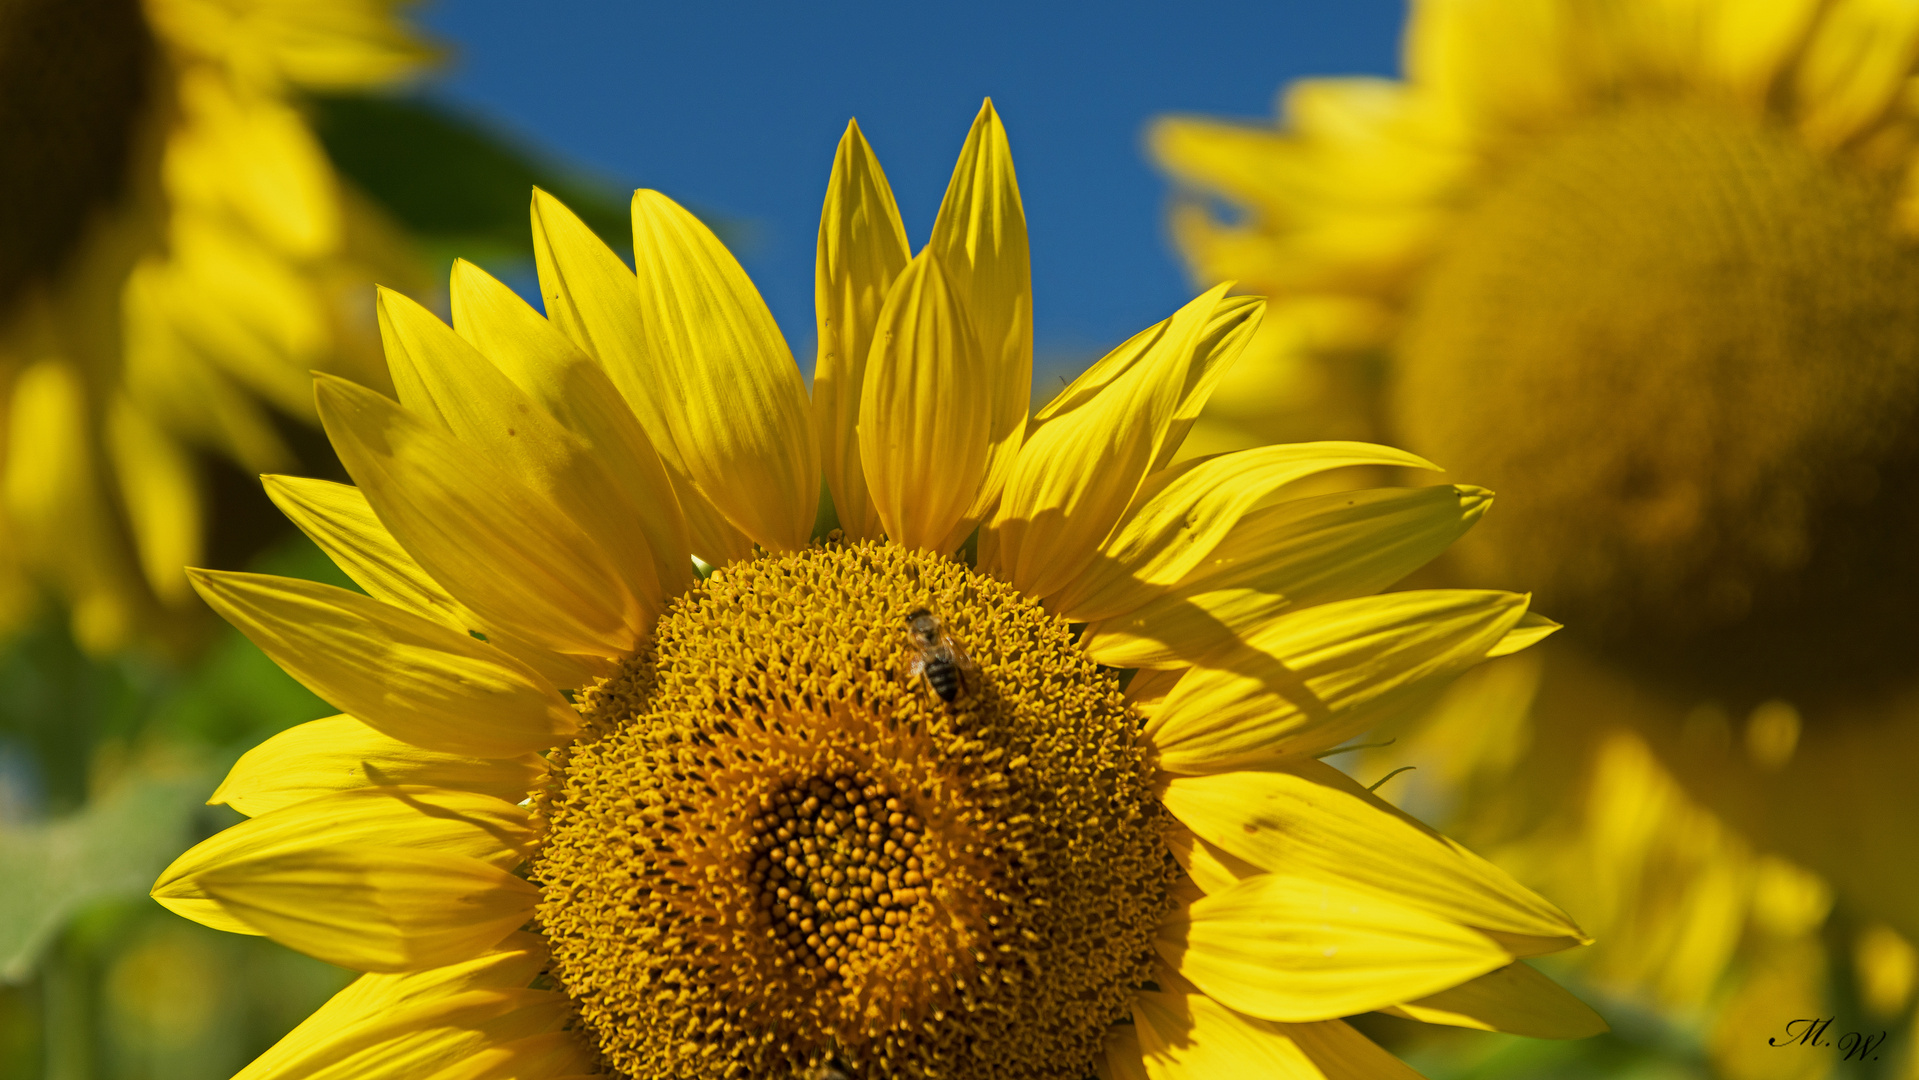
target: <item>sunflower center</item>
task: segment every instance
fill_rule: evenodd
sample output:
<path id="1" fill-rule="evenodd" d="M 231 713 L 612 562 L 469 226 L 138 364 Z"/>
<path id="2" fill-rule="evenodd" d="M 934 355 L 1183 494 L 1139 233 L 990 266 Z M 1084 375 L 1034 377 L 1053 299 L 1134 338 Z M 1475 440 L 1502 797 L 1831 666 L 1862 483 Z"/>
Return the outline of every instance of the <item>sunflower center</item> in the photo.
<path id="1" fill-rule="evenodd" d="M 93 210 L 122 193 L 140 109 L 146 98 L 154 47 L 138 0 L 21 0 L 0 5 L 0 137 L 8 149 L 0 158 L 0 201 L 16 210 L 0 217 L 0 312 L 9 307 L 25 286 L 54 272 L 77 243 Z"/>
<path id="2" fill-rule="evenodd" d="M 1919 396 L 1919 254 L 1893 231 L 1893 178 L 1808 149 L 1791 131 L 1705 105 L 1624 106 L 1536 149 L 1462 221 L 1416 298 L 1400 347 L 1391 416 L 1405 444 L 1501 492 L 1501 508 L 1458 552 L 1473 576 L 1538 589 L 1541 605 L 1630 663 L 1738 701 L 1783 694 L 1804 699 L 1835 683 L 1858 690 L 1909 670 L 1902 629 L 1919 594 L 1919 444 L 1912 421 Z"/>
<path id="3" fill-rule="evenodd" d="M 833 974 L 870 955 L 888 953 L 901 928 L 911 923 L 930 896 L 918 851 L 925 839 L 923 823 L 894 792 L 869 776 L 843 774 L 790 785 L 773 797 L 771 808 L 754 820 L 749 848 L 753 858 L 750 880 L 758 889 L 757 906 L 773 930 L 789 968 L 823 969 Z"/>
<path id="4" fill-rule="evenodd" d="M 1151 973 L 1151 935 L 1168 910 L 1177 867 L 1166 851 L 1139 720 L 1110 676 L 1083 657 L 1069 629 L 1015 589 L 949 561 L 889 544 L 829 545 L 722 567 L 661 619 L 649 650 L 584 696 L 585 737 L 556 755 L 558 781 L 542 798 L 551 829 L 534 869 L 558 981 L 576 1001 L 610 1068 L 626 1077 L 846 1077 L 1073 1078 L 1088 1075 L 1103 1032 Z"/>

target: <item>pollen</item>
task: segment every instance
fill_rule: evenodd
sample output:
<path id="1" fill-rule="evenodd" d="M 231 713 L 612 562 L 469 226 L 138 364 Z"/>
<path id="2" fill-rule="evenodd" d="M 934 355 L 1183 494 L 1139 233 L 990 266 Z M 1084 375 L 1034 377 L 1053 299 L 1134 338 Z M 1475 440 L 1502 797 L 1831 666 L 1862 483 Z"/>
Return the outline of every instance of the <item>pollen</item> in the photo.
<path id="1" fill-rule="evenodd" d="M 1152 974 L 1151 934 L 1169 910 L 1178 869 L 1166 849 L 1139 720 L 1111 676 L 1080 653 L 1071 628 L 1015 589 L 950 560 L 887 543 L 831 544 L 721 567 L 661 618 L 651 648 L 583 696 L 585 736 L 556 754 L 556 780 L 542 798 L 550 835 L 533 868 L 558 981 L 576 1002 L 610 1069 L 627 1078 L 802 1076 L 1079 1079 L 1089 1074 L 1101 1037 Z M 950 702 L 928 683 L 908 617 L 929 611 L 970 672 Z"/>

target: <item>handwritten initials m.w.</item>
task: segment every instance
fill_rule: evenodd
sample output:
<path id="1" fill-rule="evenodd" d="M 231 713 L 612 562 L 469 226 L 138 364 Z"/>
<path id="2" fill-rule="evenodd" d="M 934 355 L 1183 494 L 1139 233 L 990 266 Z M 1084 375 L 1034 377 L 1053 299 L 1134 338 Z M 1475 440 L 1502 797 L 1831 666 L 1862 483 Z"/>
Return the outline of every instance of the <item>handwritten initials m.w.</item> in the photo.
<path id="1" fill-rule="evenodd" d="M 1834 1017 L 1794 1019 L 1787 1024 L 1784 1038 L 1774 1037 L 1768 1039 L 1768 1045 L 1778 1047 L 1796 1045 L 1817 1046 L 1826 1045 L 1821 1040 Z"/>

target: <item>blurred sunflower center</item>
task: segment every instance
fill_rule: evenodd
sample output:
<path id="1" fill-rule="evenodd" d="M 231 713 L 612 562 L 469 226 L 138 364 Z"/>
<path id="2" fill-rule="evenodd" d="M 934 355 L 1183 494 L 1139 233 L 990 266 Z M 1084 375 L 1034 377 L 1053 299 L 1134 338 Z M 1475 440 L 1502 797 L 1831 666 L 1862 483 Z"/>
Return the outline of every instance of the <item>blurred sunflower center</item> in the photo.
<path id="1" fill-rule="evenodd" d="M 1735 698 L 1817 694 L 1836 679 L 1854 691 L 1910 667 L 1895 642 L 1919 593 L 1919 446 L 1911 424 L 1919 381 L 1919 254 L 1892 230 L 1892 181 L 1809 148 L 1787 129 L 1707 105 L 1626 106 L 1560 136 L 1519 161 L 1462 221 L 1413 302 L 1391 400 L 1392 420 L 1414 448 L 1501 491 L 1503 507 L 1460 550 L 1473 573 L 1523 581 L 1541 591 L 1541 603 L 1632 662 L 1706 682 L 1701 689 Z"/>
<path id="2" fill-rule="evenodd" d="M 8 149 L 0 158 L 0 198 L 8 207 L 33 209 L 0 215 L 0 311 L 10 308 L 24 287 L 55 272 L 79 240 L 92 212 L 122 194 L 154 58 L 154 45 L 137 0 L 13 0 L 0 6 L 0 138 Z"/>
<path id="3" fill-rule="evenodd" d="M 699 585 L 659 622 L 652 648 L 586 695 L 588 737 L 564 752 L 549 839 L 534 869 L 557 972 L 611 1065 L 626 1077 L 820 1076 L 828 1066 L 853 1077 L 931 1076 L 987 1079 L 1009 1052 L 1035 1076 L 1079 1079 L 1089 1072 L 1103 1032 L 1150 974 L 1153 930 L 1167 912 L 1176 869 L 1161 839 L 1139 720 L 1110 676 L 1084 657 L 1066 625 L 1013 588 L 925 551 L 871 543 L 827 546 L 727 566 Z M 960 674 L 950 702 L 924 669 L 948 661 L 909 631 L 910 615 L 933 611 Z"/>

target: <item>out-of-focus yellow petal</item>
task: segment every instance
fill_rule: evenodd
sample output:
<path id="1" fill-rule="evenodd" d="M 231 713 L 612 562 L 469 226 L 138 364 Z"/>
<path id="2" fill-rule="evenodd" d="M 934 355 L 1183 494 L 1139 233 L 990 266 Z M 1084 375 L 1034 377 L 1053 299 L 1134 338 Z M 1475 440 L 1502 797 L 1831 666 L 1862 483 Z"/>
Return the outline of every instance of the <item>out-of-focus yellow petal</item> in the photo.
<path id="1" fill-rule="evenodd" d="M 544 941 L 531 933 L 514 933 L 486 953 L 439 968 L 398 974 L 365 974 L 343 989 L 236 1076 L 234 1080 L 313 1080 L 321 1076 L 365 1076 L 342 1067 L 380 1067 L 362 1052 L 374 1046 L 413 1067 L 432 1068 L 499 1042 L 555 1027 L 567 1017 L 563 1010 L 553 1022 L 527 1022 L 531 1013 L 553 1015 L 555 1001 L 564 1006 L 564 995 L 525 990 L 550 960 Z M 445 1036 L 448 1025 L 463 1025 L 468 1038 L 447 1045 Z M 436 1046 L 439 1052 L 417 1061 L 409 1051 L 424 1044 Z"/>
<path id="2" fill-rule="evenodd" d="M 389 364 L 401 405 L 419 417 L 437 420 L 461 442 L 481 451 L 486 460 L 503 465 L 515 478 L 576 524 L 601 551 L 638 607 L 626 614 L 636 636 L 647 631 L 664 604 L 643 525 L 642 507 L 632 505 L 591 446 L 563 426 L 482 353 L 427 310 L 401 294 L 381 288 L 376 305 Z"/>
<path id="3" fill-rule="evenodd" d="M 84 381 L 70 363 L 45 359 L 26 368 L 15 378 L 8 417 L 4 483 L 5 505 L 20 546 L 35 559 L 54 570 L 73 603 L 72 629 L 82 647 L 97 654 L 120 649 L 130 632 L 140 585 L 127 554 L 117 541 L 93 455 Z"/>
<path id="4" fill-rule="evenodd" d="M 602 366 L 640 424 L 672 478 L 695 554 L 714 566 L 748 555 L 752 541 L 726 520 L 691 477 L 685 451 L 675 439 L 675 400 L 685 389 L 676 385 L 664 360 L 655 356 L 642 324 L 645 317 L 633 272 L 573 213 L 545 192 L 535 189 L 532 202 L 534 247 L 545 310 L 553 325 Z"/>
<path id="5" fill-rule="evenodd" d="M 635 521 L 652 553 L 660 589 L 666 597 L 678 596 L 691 582 L 690 540 L 677 495 L 655 448 L 605 372 L 507 286 L 465 260 L 455 260 L 451 277 L 453 327 L 583 443 L 620 490 L 626 504 L 621 512 Z"/>
<path id="6" fill-rule="evenodd" d="M 986 481 L 969 516 L 977 519 L 990 512 L 1021 448 L 1031 391 L 1032 343 L 1032 302 L 1029 247 L 1024 216 L 1006 133 L 989 98 L 977 115 L 950 180 L 928 246 L 941 260 L 981 343 L 993 405 Z"/>
<path id="7" fill-rule="evenodd" d="M 866 366 L 880 312 L 890 287 L 912 257 L 893 194 L 878 161 L 855 122 L 850 121 L 837 150 L 821 218 L 816 261 L 815 292 L 818 343 L 812 398 L 816 437 L 841 528 L 851 542 L 881 537 L 881 518 L 868 495 L 857 431 Z"/>
<path id="8" fill-rule="evenodd" d="M 436 429 L 383 396 L 342 380 L 320 377 L 315 384 L 322 421 L 342 461 L 392 535 L 441 586 L 490 625 L 506 627 L 556 652 L 599 658 L 621 657 L 638 646 L 642 629 L 635 625 L 636 605 L 602 548 L 549 501 L 445 432 Z"/>
<path id="9" fill-rule="evenodd" d="M 1178 407 L 1196 349 L 1227 286 L 1221 284 L 1188 304 L 1171 318 L 1127 341 L 1114 352 L 1131 354 L 1126 359 L 1101 361 L 1119 371 L 1091 400 L 1042 424 L 1021 448 L 988 529 L 992 532 L 998 572 L 1028 595 L 1044 599 L 1073 581 L 1094 557 L 1096 547 L 1120 519 L 1159 454 Z"/>
<path id="10" fill-rule="evenodd" d="M 307 87 L 341 90 L 365 87 L 391 81 L 433 56 L 413 38 L 397 17 L 391 0 L 335 0 L 326 4 L 301 0 L 257 0 L 239 5 L 221 0 L 150 0 L 142 6 L 174 48 L 221 63 L 252 81 L 289 80 Z"/>
<path id="11" fill-rule="evenodd" d="M 1738 100 L 1755 107 L 1764 105 L 1789 57 L 1802 42 L 1821 5 L 1819 0 L 1719 0 L 1708 5 L 1698 62 L 1703 74 L 1730 90 Z"/>
<path id="12" fill-rule="evenodd" d="M 524 799 L 546 772 L 545 760 L 533 753 L 511 758 L 483 758 L 426 750 L 387 736 L 350 716 L 341 715 L 296 725 L 245 752 L 207 802 L 212 805 L 225 804 L 247 816 L 257 816 L 330 793 L 377 786 L 422 785 L 475 793 L 516 803 Z"/>
<path id="13" fill-rule="evenodd" d="M 894 284 L 879 315 L 861 394 L 858 433 L 859 449 L 871 499 L 888 538 L 902 545 L 950 554 L 974 527 L 971 515 L 987 470 L 994 387 L 966 312 L 955 296 L 937 256 L 929 249 L 914 259 Z"/>
<path id="14" fill-rule="evenodd" d="M 193 880 L 212 899 L 280 944 L 353 970 L 395 972 L 433 967 L 455 962 L 492 947 L 531 917 L 540 897 L 537 886 L 477 859 L 434 851 L 371 845 L 349 845 L 262 856 L 220 865 L 197 875 Z"/>
<path id="15" fill-rule="evenodd" d="M 228 455 L 251 471 L 275 471 L 289 467 L 295 459 L 260 404 L 216 366 L 230 344 L 254 359 L 269 358 L 263 366 L 278 366 L 285 350 L 250 327 L 224 327 L 234 334 L 217 333 L 210 343 L 201 319 L 253 318 L 263 297 L 269 303 L 264 317 L 280 322 L 295 318 L 287 305 L 305 305 L 304 298 L 285 295 L 271 285 L 275 275 L 285 276 L 285 267 L 262 271 L 247 261 L 227 268 L 248 294 L 240 300 L 227 296 L 221 284 L 205 289 L 189 276 L 191 247 L 177 244 L 171 260 L 146 259 L 129 274 L 122 296 L 122 362 L 127 393 L 168 429 Z M 305 415 L 311 411 L 311 381 L 302 368 L 297 370 L 299 385 L 293 415 Z"/>
<path id="16" fill-rule="evenodd" d="M 1472 526 L 1490 503 L 1490 492 L 1470 486 L 1436 486 L 1422 489 L 1373 489 L 1294 500 L 1246 514 L 1179 584 L 1132 612 L 1088 627 L 1083 640 L 1088 652 L 1102 663 L 1123 667 L 1150 667 L 1193 662 L 1213 654 L 1281 611 L 1379 592 L 1429 561 Z"/>
<path id="17" fill-rule="evenodd" d="M 1218 456 L 1178 471 L 1168 470 L 1149 478 L 1138 503 L 1099 546 L 1096 558 L 1057 594 L 1050 606 L 1069 621 L 1098 621 L 1135 610 L 1188 577 L 1241 520 L 1277 490 L 1305 478 L 1338 468 L 1371 463 L 1434 470 L 1434 465 L 1411 453 L 1365 443 L 1323 442 L 1266 446 Z"/>
<path id="18" fill-rule="evenodd" d="M 568 1030 L 536 1035 L 492 1046 L 432 1074 L 427 1080 L 556 1080 L 563 1077 L 596 1075 L 598 1071 L 598 1054 L 584 1031 Z"/>
<path id="19" fill-rule="evenodd" d="M 1517 961 L 1503 968 L 1437 994 L 1381 1010 L 1422 1022 L 1459 1026 L 1537 1038 L 1564 1039 L 1584 1038 L 1610 1030 L 1604 1020 L 1584 1003 L 1524 962 Z"/>
<path id="20" fill-rule="evenodd" d="M 1365 708 L 1434 679 L 1450 679 L 1481 661 L 1523 615 L 1527 600 L 1519 594 L 1470 590 L 1427 590 L 1362 597 L 1279 616 L 1221 658 L 1192 668 L 1155 711 L 1145 730 L 1163 770 L 1174 773 L 1201 773 L 1263 767 L 1288 756 L 1328 749 L 1372 725 Z"/>
<path id="21" fill-rule="evenodd" d="M 1511 962 L 1511 955 L 1485 935 L 1383 894 L 1290 874 L 1270 873 L 1247 879 L 1224 891 L 1204 896 L 1163 925 L 1154 945 L 1168 964 L 1214 999 L 1250 1016 L 1293 1023 L 1330 1019 L 1375 1009 L 1454 986 Z"/>
<path id="22" fill-rule="evenodd" d="M 1495 135 L 1526 128 L 1576 108 L 1590 88 L 1583 84 L 1579 52 L 1567 25 L 1572 11 L 1562 0 L 1426 0 L 1417 7 L 1407 27 L 1404 64 L 1409 82 L 1428 88 L 1441 103 L 1451 124 L 1488 130 Z"/>
<path id="23" fill-rule="evenodd" d="M 1308 758 L 1265 771 L 1170 779 L 1162 802 L 1196 835 L 1239 858 L 1268 870 L 1337 883 L 1340 887 L 1368 890 L 1452 922 L 1485 930 L 1549 939 L 1563 949 L 1589 940 L 1565 914 L 1490 863 L 1385 803 L 1337 770 Z M 1394 1003 L 1437 991 L 1401 995 Z"/>
<path id="24" fill-rule="evenodd" d="M 821 472 L 804 385 L 790 352 L 762 298 L 737 262 L 705 224 L 657 191 L 641 190 L 632 199 L 635 253 L 642 324 L 653 356 L 673 388 L 673 433 L 688 472 L 713 503 L 738 529 L 769 550 L 793 550 L 806 546 L 816 515 Z"/>
<path id="25" fill-rule="evenodd" d="M 505 758 L 550 747 L 577 730 L 577 714 L 560 695 L 517 660 L 467 634 L 371 598 L 333 586 L 261 575 L 194 570 L 189 573 L 203 598 L 296 679 L 324 699 L 388 735 L 417 746 L 456 754 Z"/>
<path id="26" fill-rule="evenodd" d="M 153 898 L 176 913 L 218 929 L 250 933 L 261 932 L 220 906 L 203 888 L 199 879 L 222 865 L 251 858 L 289 854 L 335 844 L 387 844 L 418 847 L 477 858 L 509 869 L 524 858 L 534 838 L 525 811 L 495 798 L 472 793 L 416 788 L 365 788 L 340 792 L 261 816 L 213 836 L 179 857 L 160 875 L 152 889 Z"/>
<path id="27" fill-rule="evenodd" d="M 1301 1024 L 1281 1024 L 1238 1013 L 1205 995 L 1184 988 L 1141 993 L 1133 1009 L 1138 1044 L 1145 1056 L 1145 1073 L 1153 1080 L 1394 1080 L 1417 1080 L 1418 1074 L 1342 1021 L 1332 1020 Z"/>
<path id="28" fill-rule="evenodd" d="M 1835 0 L 1814 28 L 1797 65 L 1795 85 L 1801 135 L 1816 147 L 1836 147 L 1872 124 L 1891 106 L 1907 83 L 1919 54 L 1919 9 L 1904 0 Z"/>
<path id="29" fill-rule="evenodd" d="M 183 568 L 200 560 L 202 532 L 200 491 L 195 464 L 190 455 L 142 410 L 124 395 L 116 395 L 106 413 L 105 442 L 119 480 L 119 488 L 142 569 L 155 595 L 168 604 L 177 604 L 192 595 Z"/>
<path id="30" fill-rule="evenodd" d="M 167 193 L 180 202 L 237 214 L 250 230 L 288 255 L 311 259 L 338 249 L 342 232 L 336 179 L 319 141 L 294 108 L 276 96 L 237 92 L 232 81 L 211 67 L 193 66 L 181 73 L 178 95 L 184 123 L 168 140 L 163 167 Z"/>

